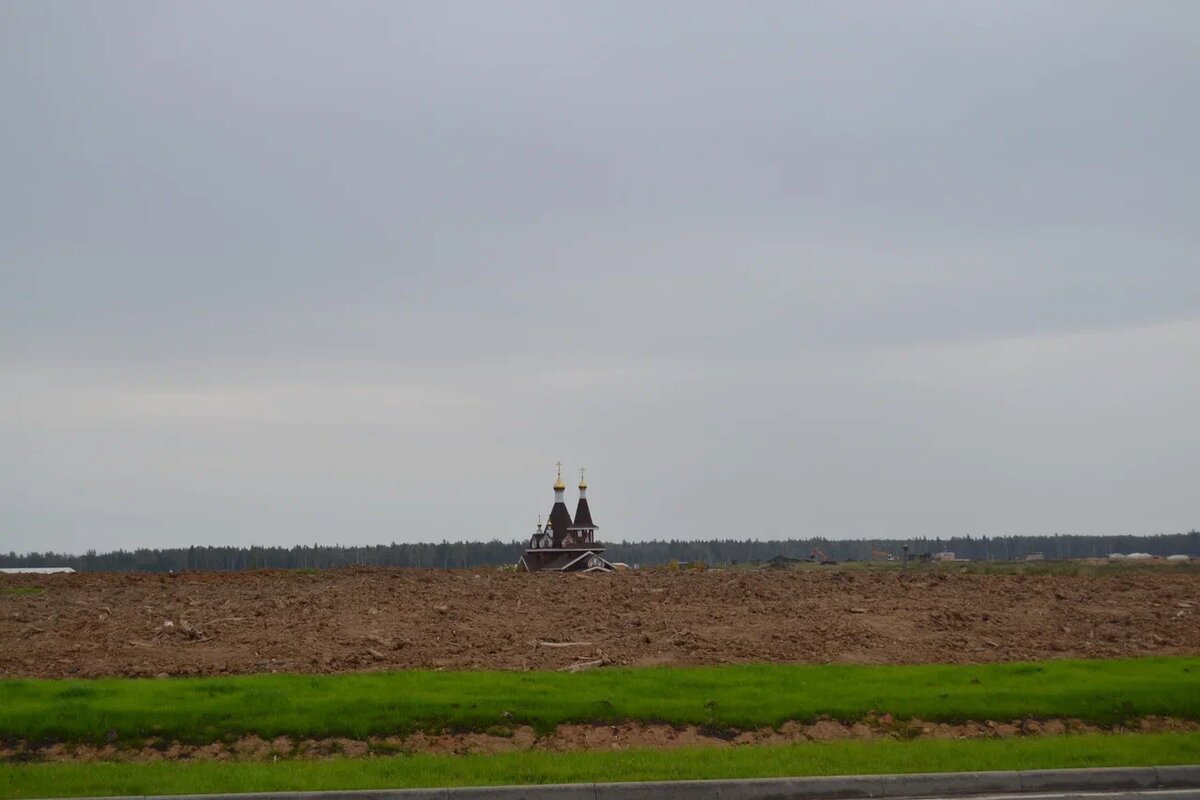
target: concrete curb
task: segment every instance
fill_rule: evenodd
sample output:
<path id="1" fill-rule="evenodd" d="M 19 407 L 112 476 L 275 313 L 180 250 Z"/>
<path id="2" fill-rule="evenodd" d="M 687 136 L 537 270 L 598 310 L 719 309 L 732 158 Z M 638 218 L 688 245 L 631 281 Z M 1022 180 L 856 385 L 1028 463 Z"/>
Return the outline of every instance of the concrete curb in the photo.
<path id="1" fill-rule="evenodd" d="M 1160 788 L 1159 776 L 1155 768 L 1108 768 L 1084 770 L 1042 770 L 1020 772 L 1022 791 L 1031 792 L 1051 792 L 1069 790 L 1139 790 Z"/>
<path id="2" fill-rule="evenodd" d="M 991 794 L 1118 791 L 1168 789 L 1200 789 L 1200 765 L 1156 767 L 1112 768 L 814 777 L 760 779 L 474 787 L 461 788 L 257 793 L 113 798 L 109 800 L 852 800 L 856 798 L 946 797 Z"/>

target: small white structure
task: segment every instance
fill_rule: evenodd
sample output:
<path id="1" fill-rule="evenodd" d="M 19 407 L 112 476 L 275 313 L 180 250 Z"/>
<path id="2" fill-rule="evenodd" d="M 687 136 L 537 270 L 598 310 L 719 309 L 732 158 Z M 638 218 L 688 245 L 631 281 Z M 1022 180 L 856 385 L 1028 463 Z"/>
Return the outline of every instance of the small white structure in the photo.
<path id="1" fill-rule="evenodd" d="M 1142 552 L 1132 552 L 1126 556 L 1127 559 L 1142 560 L 1147 560 L 1155 558 L 1152 554 Z"/>
<path id="2" fill-rule="evenodd" d="M 0 568 L 0 573 L 7 574 L 42 574 L 65 573 L 74 573 L 75 569 L 68 567 L 28 567 L 26 568 Z"/>
<path id="3" fill-rule="evenodd" d="M 1165 560 L 1174 562 L 1185 561 L 1190 561 L 1190 556 L 1183 554 L 1174 554 L 1167 557 Z"/>
<path id="4" fill-rule="evenodd" d="M 1031 552 L 1025 556 L 1025 561 L 1041 561 L 1045 560 L 1044 553 L 1040 552 Z"/>
<path id="5" fill-rule="evenodd" d="M 1108 555 L 1108 559 L 1113 560 L 1124 560 L 1127 556 L 1121 553 L 1113 552 Z"/>
<path id="6" fill-rule="evenodd" d="M 933 560 L 940 561 L 956 561 L 955 554 L 953 551 L 943 551 L 932 554 Z"/>

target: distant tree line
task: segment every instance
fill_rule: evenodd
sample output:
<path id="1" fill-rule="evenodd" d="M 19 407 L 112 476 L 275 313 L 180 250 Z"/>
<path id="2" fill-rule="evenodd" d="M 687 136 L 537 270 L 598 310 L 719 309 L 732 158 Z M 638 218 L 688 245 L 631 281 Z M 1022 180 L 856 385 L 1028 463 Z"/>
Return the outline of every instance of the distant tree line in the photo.
<path id="1" fill-rule="evenodd" d="M 648 567 L 672 562 L 702 562 L 712 565 L 764 561 L 778 555 L 805 558 L 816 548 L 835 561 L 869 561 L 876 550 L 900 556 L 906 544 L 911 555 L 952 550 L 958 558 L 998 561 L 1020 560 L 1038 551 L 1048 560 L 1107 556 L 1111 553 L 1143 552 L 1163 556 L 1181 553 L 1200 557 L 1200 532 L 1193 532 L 1147 536 L 967 536 L 944 538 L 830 540 L 822 538 L 760 541 L 731 539 L 696 541 L 666 540 L 608 543 L 606 555 L 611 560 Z M 0 555 L 0 567 L 70 566 L 79 571 L 151 572 L 277 568 L 326 568 L 359 565 L 431 568 L 454 568 L 515 564 L 526 543 L 494 540 L 486 542 L 397 543 L 357 547 L 322 545 L 283 547 L 199 547 L 125 550 L 77 555 L 50 552 Z"/>

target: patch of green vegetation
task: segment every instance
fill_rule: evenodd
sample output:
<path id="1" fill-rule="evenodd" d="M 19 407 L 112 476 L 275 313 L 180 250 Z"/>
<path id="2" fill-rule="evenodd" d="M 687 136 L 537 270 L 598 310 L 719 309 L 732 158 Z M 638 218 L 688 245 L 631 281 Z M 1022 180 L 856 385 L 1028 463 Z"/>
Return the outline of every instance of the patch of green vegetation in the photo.
<path id="1" fill-rule="evenodd" d="M 720 779 L 801 776 L 1188 764 L 1200 762 L 1200 734 L 1083 735 L 1066 737 L 989 740 L 849 741 L 721 749 L 633 750 L 618 752 L 547 753 L 531 751 L 496 755 L 440 756 L 424 755 L 267 763 L 176 762 L 0 765 L 0 800 L 54 796 L 148 795 L 367 789 L 654 780 Z"/>
<path id="2" fill-rule="evenodd" d="M 24 586 L 20 587 L 0 587 L 0 595 L 22 596 L 25 595 L 35 595 L 40 594 L 45 591 L 45 587 L 35 586 Z"/>
<path id="3" fill-rule="evenodd" d="M 697 725 L 709 730 L 776 726 L 788 720 L 811 721 L 823 715 L 849 722 L 859 720 L 873 711 L 904 719 L 951 722 L 1069 717 L 1107 726 L 1148 714 L 1200 720 L 1200 657 L 1109 660 L 1067 660 L 1014 664 L 879 666 L 839 665 L 750 665 L 686 668 L 619 668 L 574 674 L 558 672 L 401 672 L 330 675 L 270 675 L 212 678 L 0 681 L 0 738 L 45 742 L 96 742 L 161 736 L 192 743 L 207 743 L 241 735 L 363 738 L 416 731 L 475 730 L 528 724 L 545 733 L 563 723 L 638 721 Z"/>
<path id="4" fill-rule="evenodd" d="M 862 572 L 906 574 L 913 577 L 935 575 L 966 574 L 1037 576 L 1054 575 L 1097 577 L 1124 575 L 1200 575 L 1200 560 L 1181 562 L 1165 562 L 1161 560 L 1139 561 L 1109 561 L 1101 559 L 1073 560 L 1017 561 L 948 561 L 910 562 L 875 560 L 843 561 L 827 564 L 811 561 L 794 562 L 782 567 L 774 567 L 761 563 L 746 562 L 720 568 L 733 571 L 754 571 L 763 569 L 825 573 L 830 572 Z"/>
<path id="5" fill-rule="evenodd" d="M 1052 575 L 1099 577 L 1119 575 L 1164 574 L 1200 575 L 1200 562 L 1126 561 L 1097 560 L 995 561 L 936 561 L 926 562 L 846 561 L 833 565 L 806 563 L 790 565 L 788 569 L 816 569 L 820 571 L 833 571 L 837 570 L 906 573 L 910 575 L 966 574 L 1037 576 Z"/>
<path id="6" fill-rule="evenodd" d="M 931 565 L 933 569 L 973 574 L 1011 574 L 1032 576 L 1049 575 L 1068 575 L 1094 577 L 1121 575 L 1135 575 L 1150 572 L 1157 574 L 1171 574 L 1200 572 L 1195 565 L 1188 562 L 1177 563 L 1149 562 L 1120 562 L 1064 560 L 1059 561 L 1003 562 L 944 562 Z"/>

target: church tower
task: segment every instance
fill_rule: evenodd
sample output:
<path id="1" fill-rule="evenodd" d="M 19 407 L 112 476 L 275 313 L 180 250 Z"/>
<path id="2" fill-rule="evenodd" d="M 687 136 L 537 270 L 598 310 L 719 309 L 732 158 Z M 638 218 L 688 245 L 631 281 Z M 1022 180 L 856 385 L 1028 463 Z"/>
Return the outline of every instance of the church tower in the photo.
<path id="1" fill-rule="evenodd" d="M 564 501 L 565 484 L 563 484 L 561 472 L 562 465 L 559 461 L 557 477 L 554 487 L 555 495 L 555 500 L 549 516 L 547 526 L 552 530 L 553 538 L 553 547 L 562 548 L 568 541 L 572 520 Z"/>
<path id="2" fill-rule="evenodd" d="M 586 545 L 595 543 L 595 531 L 597 527 L 593 521 L 587 499 L 587 486 L 583 469 L 580 469 L 579 498 L 573 524 L 569 529 L 573 538 L 577 543 Z"/>

